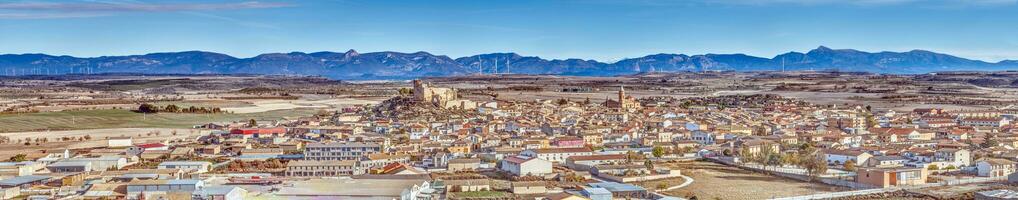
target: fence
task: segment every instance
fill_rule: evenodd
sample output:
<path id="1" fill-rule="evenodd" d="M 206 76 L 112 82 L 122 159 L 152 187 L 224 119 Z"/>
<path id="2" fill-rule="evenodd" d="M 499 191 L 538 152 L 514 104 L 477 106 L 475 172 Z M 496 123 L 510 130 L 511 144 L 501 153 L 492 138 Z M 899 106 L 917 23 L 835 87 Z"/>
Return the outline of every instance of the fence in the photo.
<path id="1" fill-rule="evenodd" d="M 775 198 L 775 200 L 803 200 L 822 199 L 826 199 L 844 197 L 864 195 L 884 193 L 890 192 L 894 192 L 902 189 L 899 188 L 880 188 L 878 189 L 873 189 L 859 190 L 839 192 L 824 193 L 809 195 L 779 198 Z"/>
<path id="2" fill-rule="evenodd" d="M 803 181 L 812 181 L 811 177 L 802 169 L 791 169 L 781 166 L 777 166 L 769 169 L 761 165 L 740 163 L 720 158 L 711 158 L 711 160 L 727 165 L 737 167 L 746 170 L 764 173 L 768 173 L 772 175 Z M 843 178 L 849 178 L 853 177 L 853 173 L 845 172 L 847 173 L 841 173 L 825 175 L 818 179 L 820 182 L 831 185 L 847 187 L 857 189 L 871 189 L 876 187 L 858 183 L 852 180 L 846 180 Z"/>
<path id="3" fill-rule="evenodd" d="M 810 195 L 780 198 L 775 198 L 778 200 L 801 200 L 824 199 L 864 195 L 884 193 L 895 192 L 903 190 L 907 191 L 912 190 L 916 190 L 931 187 L 946 186 L 966 184 L 977 183 L 984 183 L 991 182 L 1006 181 L 1008 177 L 983 177 L 981 178 L 975 178 L 951 180 L 935 183 L 930 183 L 918 185 L 883 188 L 859 190 L 840 192 L 825 193 Z"/>

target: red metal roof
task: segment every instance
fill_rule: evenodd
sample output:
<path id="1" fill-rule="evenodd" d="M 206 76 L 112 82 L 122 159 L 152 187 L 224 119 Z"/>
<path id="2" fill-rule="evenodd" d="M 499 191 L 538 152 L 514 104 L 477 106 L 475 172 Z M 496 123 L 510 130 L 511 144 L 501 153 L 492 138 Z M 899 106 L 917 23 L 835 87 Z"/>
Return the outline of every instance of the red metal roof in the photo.
<path id="1" fill-rule="evenodd" d="M 167 145 L 165 145 L 161 143 L 150 143 L 146 144 L 141 144 L 137 145 L 138 147 L 146 149 L 153 148 L 165 147 Z"/>
<path id="2" fill-rule="evenodd" d="M 286 129 L 281 127 L 277 127 L 273 128 L 255 128 L 237 129 L 233 129 L 230 134 L 241 134 L 245 135 L 258 134 L 284 134 L 286 133 Z"/>

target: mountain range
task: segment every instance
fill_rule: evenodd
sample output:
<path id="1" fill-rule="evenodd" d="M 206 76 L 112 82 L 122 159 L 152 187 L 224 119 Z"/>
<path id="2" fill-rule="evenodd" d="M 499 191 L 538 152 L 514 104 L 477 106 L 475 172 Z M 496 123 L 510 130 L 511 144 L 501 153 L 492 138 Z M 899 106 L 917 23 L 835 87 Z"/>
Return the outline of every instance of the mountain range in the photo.
<path id="1" fill-rule="evenodd" d="M 906 52 L 867 52 L 851 49 L 835 49 L 822 46 L 804 53 L 792 52 L 778 55 L 772 58 L 757 57 L 743 54 L 710 54 L 696 55 L 674 54 L 657 54 L 621 60 L 611 63 L 578 59 L 545 59 L 534 56 L 524 56 L 513 53 L 494 53 L 455 58 L 423 52 L 408 53 L 392 52 L 380 52 L 362 53 L 352 50 L 346 52 L 284 53 L 268 53 L 249 58 L 239 58 L 214 52 L 192 51 L 122 56 L 107 56 L 86 58 L 40 54 L 0 54 L 0 75 L 40 75 L 118 73 L 169 74 L 259 74 L 318 75 L 336 79 L 360 80 L 369 79 L 406 79 L 429 76 L 449 76 L 485 73 L 548 74 L 592 76 L 607 76 L 654 72 L 673 72 L 723 70 L 746 71 L 781 70 L 832 70 L 900 74 L 923 73 L 941 71 L 984 70 L 1007 70 L 1018 69 L 1018 60 L 1007 60 L 994 63 L 957 57 L 951 55 L 922 50 L 914 50 Z"/>

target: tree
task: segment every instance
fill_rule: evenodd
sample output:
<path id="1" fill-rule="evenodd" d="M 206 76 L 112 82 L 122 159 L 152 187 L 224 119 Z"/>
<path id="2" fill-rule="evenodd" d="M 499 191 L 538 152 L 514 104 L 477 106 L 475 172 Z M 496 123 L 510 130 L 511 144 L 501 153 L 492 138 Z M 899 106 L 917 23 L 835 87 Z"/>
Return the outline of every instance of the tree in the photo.
<path id="1" fill-rule="evenodd" d="M 800 158 L 798 153 L 790 153 L 788 154 L 783 154 L 782 157 L 783 163 L 790 165 L 796 166 L 800 166 Z"/>
<path id="2" fill-rule="evenodd" d="M 257 127 L 258 125 L 256 120 L 254 119 L 249 119 L 248 126 L 251 127 Z"/>
<path id="3" fill-rule="evenodd" d="M 562 98 L 558 100 L 557 103 L 557 104 L 561 106 L 564 105 L 568 104 L 569 102 L 569 100 L 564 98 Z"/>
<path id="4" fill-rule="evenodd" d="M 801 164 L 806 171 L 811 181 L 816 179 L 827 172 L 827 165 L 826 161 L 822 156 L 818 149 L 811 148 L 809 149 L 805 149 L 805 158 L 802 159 Z"/>
<path id="5" fill-rule="evenodd" d="M 687 153 L 693 152 L 691 147 L 684 147 L 682 148 L 676 148 L 672 151 L 672 155 L 673 154 L 681 156 Z"/>
<path id="6" fill-rule="evenodd" d="M 27 159 L 27 155 L 25 154 L 18 154 L 9 158 L 9 161 L 14 162 L 19 162 L 26 161 Z"/>
<path id="7" fill-rule="evenodd" d="M 742 162 L 749 163 L 754 163 L 765 164 L 764 162 L 766 158 L 764 157 L 766 156 L 759 152 L 757 153 L 753 153 L 746 147 L 741 147 L 739 151 L 739 156 L 742 161 Z"/>
<path id="8" fill-rule="evenodd" d="M 399 88 L 398 91 L 399 94 L 402 95 L 411 95 L 413 94 L 413 90 L 410 88 Z"/>
<path id="9" fill-rule="evenodd" d="M 645 167 L 649 168 L 647 169 L 653 170 L 654 168 L 653 162 L 649 160 L 646 160 L 644 163 Z"/>
<path id="10" fill-rule="evenodd" d="M 856 164 L 854 160 L 848 160 L 843 164 L 844 169 L 848 171 L 856 171 Z"/>
<path id="11" fill-rule="evenodd" d="M 652 150 L 652 152 L 653 156 L 659 158 L 664 155 L 664 148 L 660 146 L 655 146 Z"/>
<path id="12" fill-rule="evenodd" d="M 998 146 L 998 142 L 993 138 L 992 138 L 991 134 L 987 133 L 985 133 L 984 136 L 984 141 L 982 146 L 983 148 L 987 148 L 995 146 Z"/>
<path id="13" fill-rule="evenodd" d="M 765 166 L 782 166 L 784 163 L 779 154 L 771 153 L 767 153 L 766 156 Z"/>
<path id="14" fill-rule="evenodd" d="M 866 127 L 869 128 L 874 127 L 878 125 L 878 123 L 875 117 L 872 113 L 867 113 L 866 118 Z"/>
<path id="15" fill-rule="evenodd" d="M 138 108 L 138 112 L 145 113 L 155 113 L 159 111 L 159 109 L 157 106 L 150 104 L 146 103 L 142 103 Z"/>
<path id="16" fill-rule="evenodd" d="M 167 112 L 171 112 L 176 113 L 174 112 L 179 112 L 179 107 L 173 104 L 169 104 L 171 105 L 167 105 L 162 109 Z"/>
<path id="17" fill-rule="evenodd" d="M 632 161 L 637 160 L 644 159 L 644 157 L 638 153 L 632 151 L 628 151 L 626 154 L 626 163 L 632 163 Z"/>
<path id="18" fill-rule="evenodd" d="M 927 169 L 932 171 L 933 170 L 939 170 L 939 167 L 938 166 L 934 164 L 929 164 L 931 165 L 928 165 Z"/>

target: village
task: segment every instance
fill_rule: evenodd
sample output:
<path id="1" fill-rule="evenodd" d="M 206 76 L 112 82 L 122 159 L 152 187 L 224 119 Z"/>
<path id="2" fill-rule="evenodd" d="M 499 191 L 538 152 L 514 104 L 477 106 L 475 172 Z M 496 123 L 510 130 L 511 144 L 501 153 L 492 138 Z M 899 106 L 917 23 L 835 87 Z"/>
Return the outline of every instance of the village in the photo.
<path id="1" fill-rule="evenodd" d="M 102 141 L 100 147 L 56 149 L 18 153 L 0 164 L 0 199 L 313 199 L 317 198 L 426 200 L 449 199 L 539 199 L 558 200 L 663 199 L 828 199 L 883 196 L 943 198 L 1000 198 L 1018 194 L 1008 183 L 1018 182 L 1018 129 L 1014 125 L 1018 107 L 1004 106 L 980 109 L 917 108 L 907 112 L 876 108 L 863 104 L 819 104 L 772 94 L 738 94 L 682 98 L 660 97 L 638 98 L 627 93 L 626 84 L 608 85 L 614 95 L 600 99 L 552 98 L 547 99 L 463 98 L 459 88 L 434 86 L 426 80 L 414 80 L 392 97 L 377 104 L 363 104 L 286 120 L 251 120 L 195 124 L 190 131 L 72 138 L 50 138 L 44 134 L 8 143 L 31 145 L 43 140 L 78 141 Z M 932 192 L 949 185 L 960 191 Z M 171 109 L 147 104 L 144 109 Z"/>

